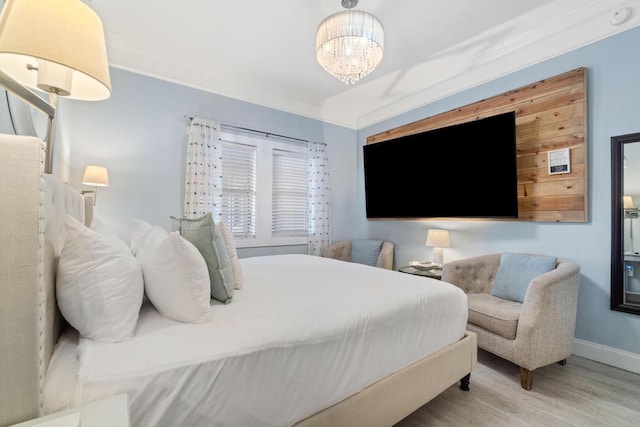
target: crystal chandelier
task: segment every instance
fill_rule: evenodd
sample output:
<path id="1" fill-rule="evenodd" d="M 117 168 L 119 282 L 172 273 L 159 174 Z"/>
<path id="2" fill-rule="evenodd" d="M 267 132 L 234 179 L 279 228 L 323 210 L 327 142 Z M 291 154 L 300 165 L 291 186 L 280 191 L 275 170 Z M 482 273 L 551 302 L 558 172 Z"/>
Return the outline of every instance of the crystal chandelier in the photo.
<path id="1" fill-rule="evenodd" d="M 316 55 L 318 63 L 328 72 L 346 84 L 354 83 L 374 70 L 381 60 L 383 55 L 384 34 L 382 25 L 376 17 L 369 13 L 363 11 L 350 9 L 357 5 L 358 0 L 342 0 L 342 6 L 348 10 L 336 13 L 323 20 L 318 28 L 316 38 Z"/>

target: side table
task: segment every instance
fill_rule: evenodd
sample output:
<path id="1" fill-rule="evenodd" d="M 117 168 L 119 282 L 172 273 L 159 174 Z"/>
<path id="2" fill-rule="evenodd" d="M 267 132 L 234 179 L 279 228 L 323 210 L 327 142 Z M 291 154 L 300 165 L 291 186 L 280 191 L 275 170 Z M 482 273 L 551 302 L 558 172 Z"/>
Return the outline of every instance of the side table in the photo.
<path id="1" fill-rule="evenodd" d="M 35 419 L 15 424 L 12 427 L 88 427 L 130 427 L 129 412 L 127 394 L 120 394 L 115 396 L 96 401 L 74 408 L 65 410 Z"/>
<path id="2" fill-rule="evenodd" d="M 440 280 L 442 276 L 442 269 L 428 269 L 430 270 L 417 269 L 411 266 L 403 266 L 399 268 L 398 267 L 398 271 L 404 273 L 421 276 L 428 277 Z"/>

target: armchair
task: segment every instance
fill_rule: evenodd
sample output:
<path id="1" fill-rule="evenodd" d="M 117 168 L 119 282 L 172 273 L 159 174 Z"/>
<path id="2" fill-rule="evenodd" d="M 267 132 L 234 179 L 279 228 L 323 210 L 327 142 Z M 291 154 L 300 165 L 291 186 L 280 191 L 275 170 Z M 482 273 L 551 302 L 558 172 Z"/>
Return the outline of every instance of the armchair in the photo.
<path id="1" fill-rule="evenodd" d="M 502 255 L 498 253 L 478 256 L 449 262 L 444 265 L 442 279 L 459 287 L 467 294 L 469 309 L 468 330 L 477 333 L 478 347 L 514 363 L 520 367 L 521 386 L 528 391 L 532 388 L 534 369 L 557 362 L 565 365 L 567 357 L 571 354 L 575 328 L 580 271 L 579 264 L 565 259 L 558 258 L 554 269 L 534 278 L 529 282 L 522 302 L 512 301 L 492 295 L 492 286 L 501 262 Z"/>
<path id="2" fill-rule="evenodd" d="M 394 243 L 386 241 L 367 239 L 359 239 L 355 240 L 345 240 L 333 243 L 324 249 L 322 257 L 326 257 L 340 260 L 365 264 L 387 269 L 393 269 L 394 249 Z"/>

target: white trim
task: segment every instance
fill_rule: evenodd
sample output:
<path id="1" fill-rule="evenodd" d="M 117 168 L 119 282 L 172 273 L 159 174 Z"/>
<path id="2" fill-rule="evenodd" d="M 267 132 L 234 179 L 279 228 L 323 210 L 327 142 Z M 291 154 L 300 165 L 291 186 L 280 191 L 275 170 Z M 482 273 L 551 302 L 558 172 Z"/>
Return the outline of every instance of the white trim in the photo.
<path id="1" fill-rule="evenodd" d="M 307 237 L 306 236 L 302 237 L 282 237 L 267 239 L 255 239 L 235 237 L 235 244 L 237 248 L 269 247 L 276 246 L 288 246 L 307 245 Z"/>
<path id="2" fill-rule="evenodd" d="M 573 347 L 573 354 L 577 356 L 582 357 L 611 366 L 632 372 L 640 374 L 640 354 L 633 353 L 611 347 L 609 347 L 595 343 L 574 338 Z"/>

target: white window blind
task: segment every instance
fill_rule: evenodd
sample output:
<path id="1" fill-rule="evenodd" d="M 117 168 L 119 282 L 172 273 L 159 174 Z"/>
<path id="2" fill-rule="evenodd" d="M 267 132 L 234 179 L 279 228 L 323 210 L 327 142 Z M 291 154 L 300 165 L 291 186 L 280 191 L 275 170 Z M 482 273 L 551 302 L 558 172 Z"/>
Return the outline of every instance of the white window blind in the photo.
<path id="1" fill-rule="evenodd" d="M 221 144 L 222 166 L 222 197 L 220 213 L 221 219 L 235 236 L 242 238 L 255 238 L 256 232 L 256 177 L 257 147 L 253 145 L 248 145 L 223 140 Z"/>
<path id="2" fill-rule="evenodd" d="M 236 247 L 252 247 L 286 245 L 306 245 L 308 232 L 308 175 L 307 145 L 286 141 L 282 138 L 266 137 L 240 131 L 224 130 L 221 135 L 221 199 L 220 208 L 215 210 L 216 217 L 225 222 L 236 239 Z"/>
<path id="3" fill-rule="evenodd" d="M 306 236 L 308 228 L 308 170 L 306 154 L 298 152 L 287 151 L 273 148 L 272 173 L 272 235 L 285 237 Z"/>

